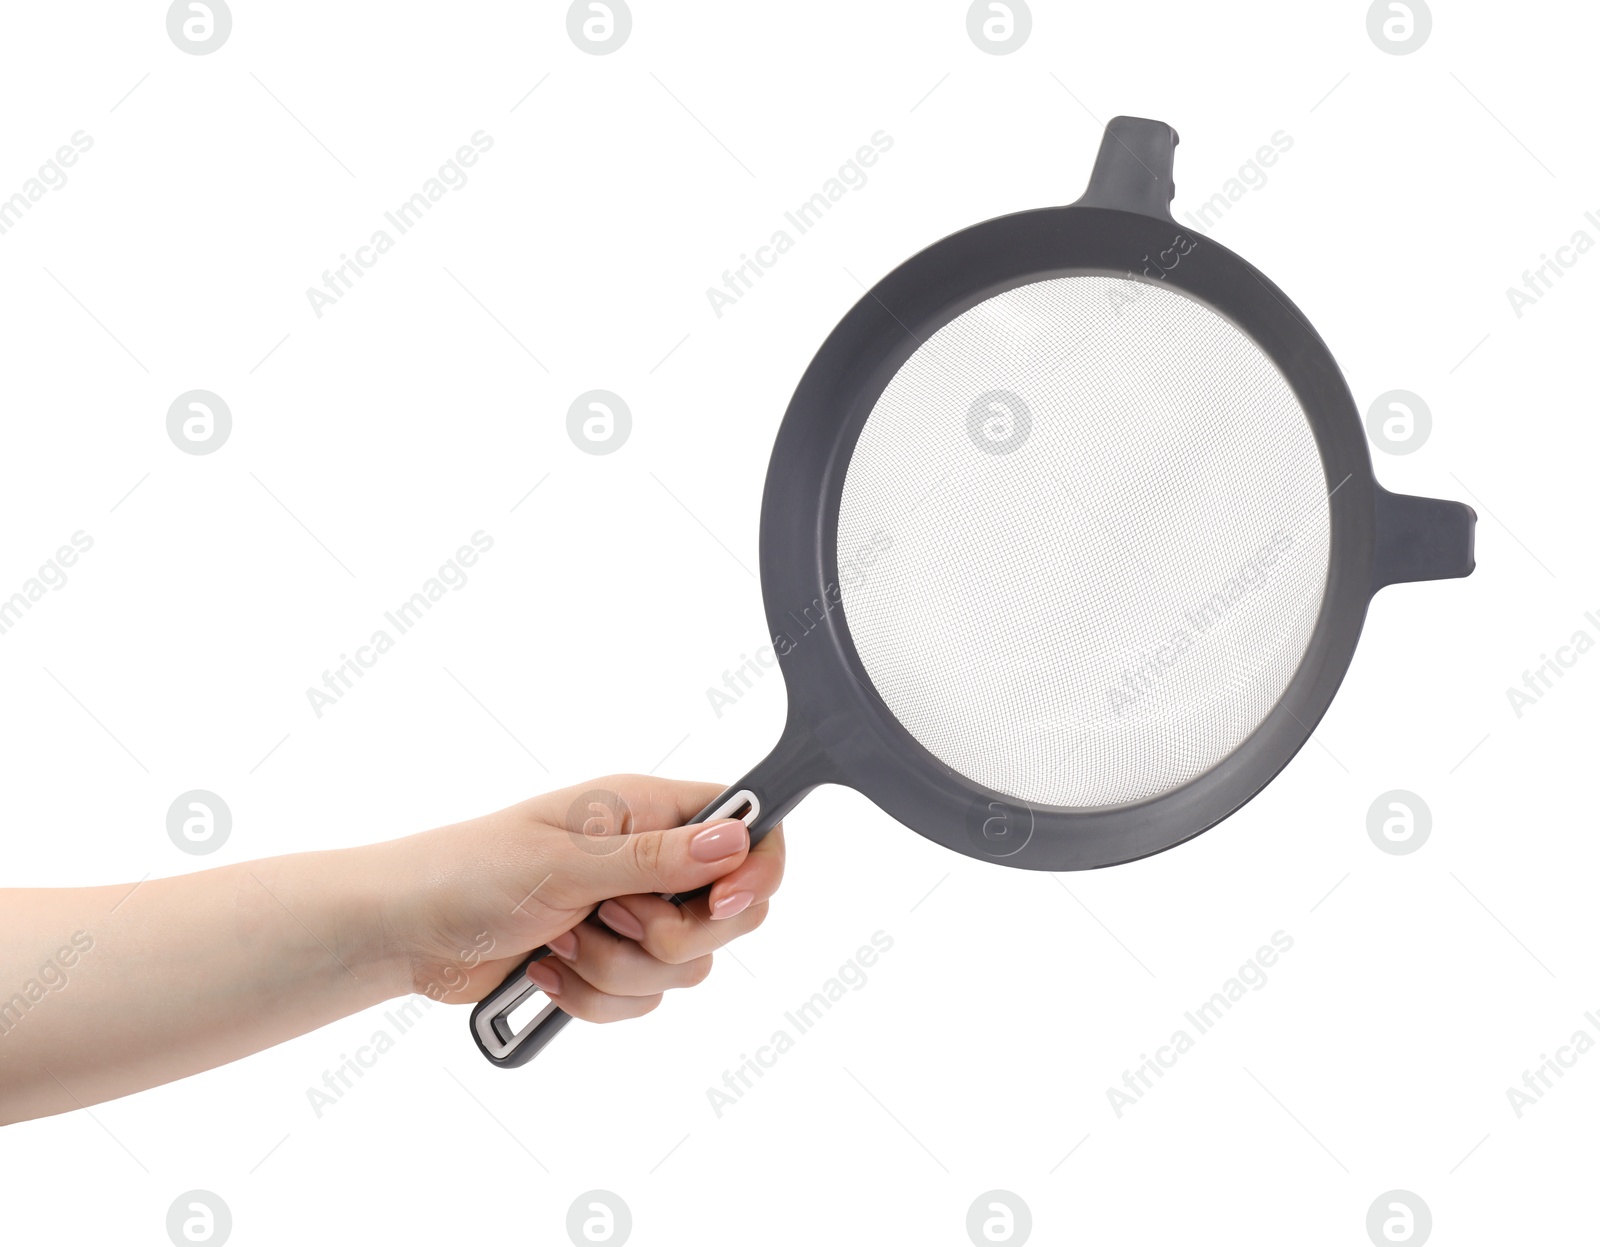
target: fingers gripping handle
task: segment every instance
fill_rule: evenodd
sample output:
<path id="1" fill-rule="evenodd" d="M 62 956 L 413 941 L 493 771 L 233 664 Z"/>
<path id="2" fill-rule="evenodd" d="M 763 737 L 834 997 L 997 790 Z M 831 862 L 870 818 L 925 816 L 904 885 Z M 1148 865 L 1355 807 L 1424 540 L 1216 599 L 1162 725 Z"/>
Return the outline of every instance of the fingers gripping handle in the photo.
<path id="1" fill-rule="evenodd" d="M 528 967 L 551 953 L 546 945 L 535 950 L 489 995 L 474 1008 L 471 1018 L 472 1034 L 480 1050 L 491 1063 L 504 1068 L 515 1068 L 533 1059 L 572 1018 L 527 977 Z M 763 811 L 759 797 L 744 782 L 726 791 L 690 822 L 701 823 L 736 815 L 750 826 L 753 844 L 778 821 L 760 822 Z M 532 996 L 543 996 L 543 1003 L 520 1028 L 512 1028 L 511 1013 L 528 1005 Z M 708 887 L 666 898 L 679 905 L 709 891 Z"/>
<path id="2" fill-rule="evenodd" d="M 491 1063 L 504 1068 L 516 1068 L 533 1059 L 572 1018 L 527 977 L 527 967 L 551 954 L 549 947 L 540 947 L 534 951 L 488 996 L 475 1007 L 471 1016 L 471 1030 L 478 1048 Z M 746 780 L 725 792 L 690 822 L 700 823 L 731 816 L 738 816 L 749 825 L 752 844 L 778 823 L 787 807 L 777 811 L 775 818 Z M 543 1003 L 519 1029 L 512 1026 L 510 1014 L 529 1005 L 529 997 L 543 996 Z M 703 888 L 690 893 L 667 897 L 679 905 L 710 890 Z"/>
<path id="3" fill-rule="evenodd" d="M 760 841 L 812 788 L 830 778 L 831 769 L 806 732 L 790 730 L 766 759 L 738 783 L 726 790 L 689 822 L 694 825 L 728 817 L 739 817 L 749 828 L 752 846 Z M 532 1006 L 529 997 L 544 995 L 527 976 L 527 967 L 550 954 L 548 946 L 535 949 L 496 989 L 475 1006 L 471 1016 L 471 1032 L 479 1049 L 492 1064 L 506 1069 L 521 1066 L 535 1057 L 572 1017 L 548 997 L 520 1027 L 514 1029 L 509 1018 L 513 1011 Z M 708 887 L 666 898 L 680 905 L 709 891 Z"/>

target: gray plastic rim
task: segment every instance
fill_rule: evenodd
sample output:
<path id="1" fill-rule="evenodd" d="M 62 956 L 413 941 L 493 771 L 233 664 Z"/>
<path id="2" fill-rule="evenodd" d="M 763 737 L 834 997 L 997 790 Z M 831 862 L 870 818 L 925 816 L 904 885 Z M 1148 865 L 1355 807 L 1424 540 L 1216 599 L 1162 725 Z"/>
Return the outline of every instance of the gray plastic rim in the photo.
<path id="1" fill-rule="evenodd" d="M 769 826 L 818 783 L 850 785 L 918 834 L 958 852 L 1020 868 L 1055 871 L 1097 868 L 1147 857 L 1198 835 L 1240 808 L 1291 761 L 1325 713 L 1351 661 L 1372 595 L 1386 583 L 1467 575 L 1472 569 L 1472 511 L 1460 503 L 1390 494 L 1375 481 L 1360 415 L 1330 351 L 1288 297 L 1247 261 L 1169 217 L 1175 133 L 1162 122 L 1117 117 L 1108 127 L 1088 193 L 1075 204 L 1000 217 L 948 236 L 896 268 L 855 304 L 820 348 L 799 384 L 776 438 L 762 505 L 761 576 L 767 619 L 789 695 L 789 719 L 778 749 L 735 786 L 762 793 Z M 856 651 L 840 601 L 836 531 L 845 473 L 862 427 L 890 379 L 931 333 L 985 299 L 1032 282 L 1072 275 L 1114 276 L 1167 285 L 1209 306 L 1253 339 L 1281 371 L 1308 417 L 1320 453 L 1329 497 L 1329 569 L 1319 616 L 1299 667 L 1278 704 L 1243 743 L 1204 775 L 1155 798 L 1123 806 L 1084 810 L 1032 804 L 986 788 L 945 765 L 910 736 L 878 696 Z"/>

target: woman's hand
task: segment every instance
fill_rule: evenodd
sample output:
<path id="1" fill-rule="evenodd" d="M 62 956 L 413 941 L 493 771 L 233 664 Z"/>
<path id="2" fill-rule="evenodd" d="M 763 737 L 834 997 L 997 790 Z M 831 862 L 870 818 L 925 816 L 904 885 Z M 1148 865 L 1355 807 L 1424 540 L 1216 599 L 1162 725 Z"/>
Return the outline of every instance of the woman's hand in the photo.
<path id="1" fill-rule="evenodd" d="M 783 873 L 784 845 L 781 826 L 750 850 L 746 825 L 736 820 L 683 825 L 721 792 L 720 786 L 636 776 L 613 776 L 529 800 L 495 814 L 381 846 L 391 851 L 396 901 L 385 920 L 409 959 L 414 990 L 446 1002 L 477 1001 L 489 993 L 534 947 L 550 944 L 553 954 L 529 967 L 529 978 L 573 1016 L 600 1023 L 643 1015 L 658 1006 L 666 989 L 694 986 L 708 976 L 714 950 L 761 925 Z M 710 894 L 677 907 L 658 894 L 687 892 L 712 883 Z"/>
<path id="2" fill-rule="evenodd" d="M 530 977 L 575 1017 L 608 1022 L 650 1012 L 667 988 L 695 985 L 708 974 L 714 949 L 761 924 L 783 871 L 783 833 L 776 829 L 752 851 L 742 822 L 681 826 L 718 795 L 718 786 L 622 775 L 537 798 L 486 817 L 387 843 L 242 862 L 178 877 L 103 887 L 0 890 L 0 1125 L 90 1105 L 225 1064 L 412 990 L 463 1004 L 483 997 L 534 948 L 549 943 L 556 952 L 531 968 Z M 678 909 L 656 894 L 689 891 L 713 883 L 712 893 Z"/>

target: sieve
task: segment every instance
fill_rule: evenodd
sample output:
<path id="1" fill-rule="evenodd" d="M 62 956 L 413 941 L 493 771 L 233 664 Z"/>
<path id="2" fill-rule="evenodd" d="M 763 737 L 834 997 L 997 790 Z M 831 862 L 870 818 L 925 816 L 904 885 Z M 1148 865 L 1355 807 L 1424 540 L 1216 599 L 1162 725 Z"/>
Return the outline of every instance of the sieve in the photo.
<path id="1" fill-rule="evenodd" d="M 1390 493 L 1375 481 L 1360 419 L 1333 355 L 1285 294 L 1242 258 L 1170 217 L 1176 132 L 1162 122 L 1119 116 L 1107 125 L 1087 191 L 1075 204 L 1000 217 L 948 236 L 895 269 L 851 308 L 804 372 L 776 438 L 761 508 L 760 558 L 764 608 L 790 701 L 786 726 L 774 751 L 694 820 L 741 816 L 757 841 L 818 784 L 847 784 L 911 829 L 952 850 L 1012 867 L 1062 872 L 1121 864 L 1173 847 L 1224 820 L 1267 784 L 1311 736 L 1347 670 L 1373 594 L 1391 584 L 1469 575 L 1476 513 L 1462 503 Z M 473 1011 L 472 1031 L 486 1057 L 502 1067 L 524 1064 L 569 1020 L 549 999 L 519 1028 L 508 1017 L 538 991 L 524 973 L 541 948 Z"/>

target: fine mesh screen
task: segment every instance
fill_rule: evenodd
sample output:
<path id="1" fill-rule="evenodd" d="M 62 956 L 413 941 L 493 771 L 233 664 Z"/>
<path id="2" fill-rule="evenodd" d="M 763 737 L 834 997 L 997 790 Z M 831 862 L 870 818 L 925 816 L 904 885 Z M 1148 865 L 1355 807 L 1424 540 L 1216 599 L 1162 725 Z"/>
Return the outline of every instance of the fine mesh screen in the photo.
<path id="1" fill-rule="evenodd" d="M 840 592 L 846 625 L 875 688 L 906 729 L 931 753 L 968 778 L 1022 801 L 1079 808 L 1126 804 L 1162 794 L 1206 772 L 1240 744 L 1278 701 L 1302 658 L 1319 609 L 1329 562 L 1328 488 L 1311 428 L 1285 380 L 1258 346 L 1222 316 L 1170 288 L 1127 279 L 1077 275 L 1028 284 L 989 299 L 939 329 L 900 369 L 873 408 L 847 469 L 837 535 Z"/>

